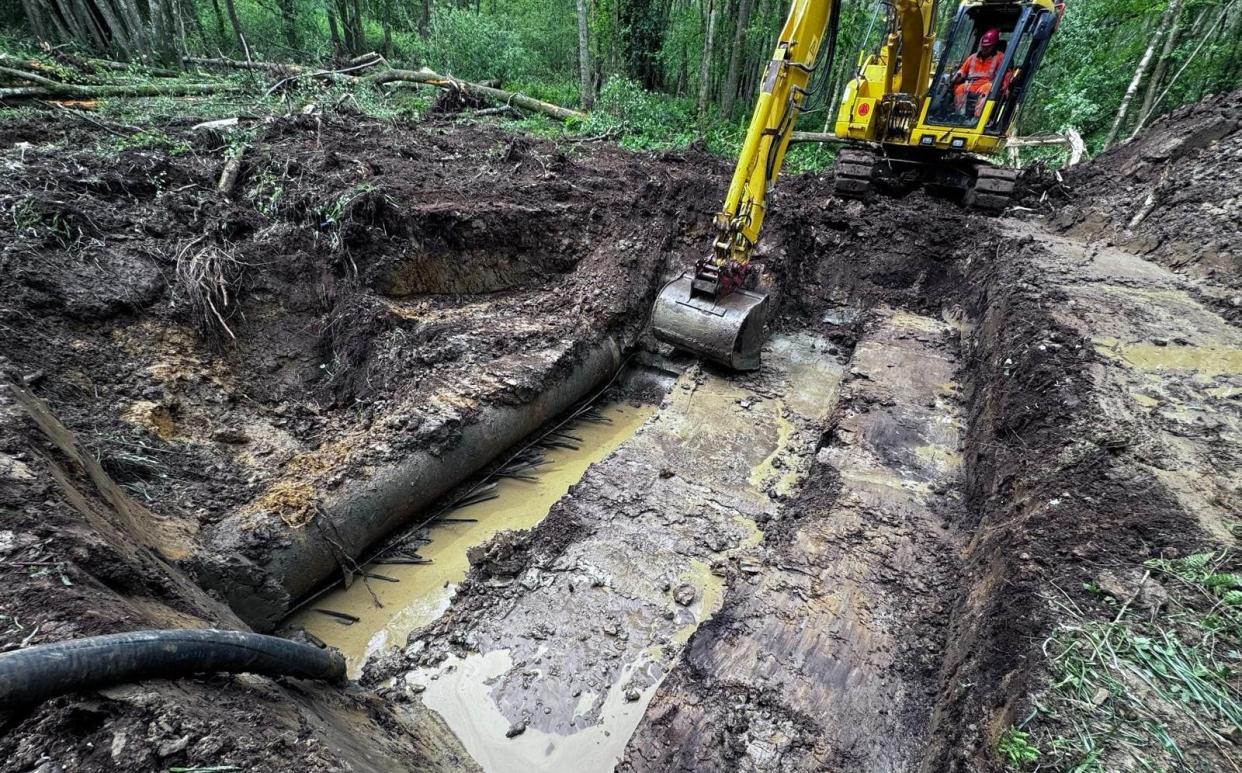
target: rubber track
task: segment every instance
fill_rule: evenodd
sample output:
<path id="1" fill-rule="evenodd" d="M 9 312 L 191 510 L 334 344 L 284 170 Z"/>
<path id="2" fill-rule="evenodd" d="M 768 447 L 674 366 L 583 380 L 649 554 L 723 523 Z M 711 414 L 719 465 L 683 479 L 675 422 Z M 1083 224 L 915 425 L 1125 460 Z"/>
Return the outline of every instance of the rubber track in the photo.
<path id="1" fill-rule="evenodd" d="M 993 213 L 1001 213 L 1010 203 L 1022 170 L 985 166 L 978 169 L 975 182 L 964 198 L 964 203 L 968 208 Z"/>
<path id="2" fill-rule="evenodd" d="M 872 192 L 871 176 L 876 162 L 876 155 L 870 150 L 846 147 L 842 149 L 837 156 L 834 174 L 834 189 L 836 194 L 842 197 L 864 199 Z"/>

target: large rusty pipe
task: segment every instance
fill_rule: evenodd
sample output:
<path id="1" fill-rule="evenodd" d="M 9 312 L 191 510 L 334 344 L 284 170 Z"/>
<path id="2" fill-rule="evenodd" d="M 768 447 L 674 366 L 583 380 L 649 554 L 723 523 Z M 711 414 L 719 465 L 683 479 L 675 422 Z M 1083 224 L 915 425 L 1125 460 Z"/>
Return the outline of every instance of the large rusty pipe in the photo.
<path id="1" fill-rule="evenodd" d="M 316 522 L 300 527 L 289 526 L 272 514 L 255 524 L 253 515 L 234 514 L 218 526 L 210 541 L 210 550 L 196 559 L 195 572 L 200 583 L 220 594 L 241 618 L 258 631 L 272 630 L 298 599 L 341 570 L 339 564 L 358 558 L 367 548 L 406 524 L 418 513 L 554 417 L 566 411 L 610 378 L 621 365 L 620 349 L 610 336 L 575 357 L 573 364 L 528 402 L 516 405 L 499 404 L 483 407 L 452 442 L 433 451 L 419 451 L 377 470 L 366 479 L 326 498 Z M 261 549 L 249 548 L 261 540 Z"/>

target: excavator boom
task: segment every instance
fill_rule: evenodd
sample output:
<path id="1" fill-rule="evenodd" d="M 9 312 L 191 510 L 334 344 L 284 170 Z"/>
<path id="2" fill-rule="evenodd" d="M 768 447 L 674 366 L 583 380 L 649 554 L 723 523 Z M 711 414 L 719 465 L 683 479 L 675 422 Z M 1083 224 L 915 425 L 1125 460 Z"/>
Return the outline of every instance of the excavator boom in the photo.
<path id="1" fill-rule="evenodd" d="M 696 268 L 668 284 L 658 297 L 652 319 L 654 333 L 663 340 L 739 370 L 758 369 L 769 302 L 750 261 L 763 224 L 767 195 L 779 172 L 800 110 L 809 96 L 810 79 L 823 60 L 831 63 L 841 0 L 794 0 L 774 53 L 767 67 L 723 208 L 715 220 L 716 236 L 711 254 L 697 262 Z M 820 56 L 826 42 L 826 56 Z"/>

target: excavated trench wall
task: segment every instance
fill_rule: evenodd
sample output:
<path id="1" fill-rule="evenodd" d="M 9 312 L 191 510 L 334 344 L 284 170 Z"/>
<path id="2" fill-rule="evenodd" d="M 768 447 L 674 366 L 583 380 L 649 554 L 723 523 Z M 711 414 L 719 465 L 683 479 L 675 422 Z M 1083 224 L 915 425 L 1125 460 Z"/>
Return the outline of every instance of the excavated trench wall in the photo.
<path id="1" fill-rule="evenodd" d="M 1097 357 L 1090 338 L 1060 320 L 1057 309 L 1072 308 L 1074 302 L 1049 282 L 1036 257 L 1046 247 L 1032 237 L 1015 235 L 1012 222 L 978 241 L 977 254 L 998 257 L 972 261 L 961 300 L 971 322 L 962 342 L 966 424 L 963 464 L 967 544 L 962 557 L 962 582 L 951 604 L 927 746 L 920 769 L 926 773 L 996 769 L 996 748 L 1005 730 L 1023 721 L 1046 667 L 1040 646 L 1054 624 L 1048 596 L 1059 589 L 1072 594 L 1119 557 L 1143 556 L 1155 545 L 1171 545 L 1197 539 L 1193 520 L 1161 484 L 1145 479 L 1140 487 L 1125 485 L 1134 475 L 1122 457 L 1115 424 L 1100 412 L 1093 371 Z"/>

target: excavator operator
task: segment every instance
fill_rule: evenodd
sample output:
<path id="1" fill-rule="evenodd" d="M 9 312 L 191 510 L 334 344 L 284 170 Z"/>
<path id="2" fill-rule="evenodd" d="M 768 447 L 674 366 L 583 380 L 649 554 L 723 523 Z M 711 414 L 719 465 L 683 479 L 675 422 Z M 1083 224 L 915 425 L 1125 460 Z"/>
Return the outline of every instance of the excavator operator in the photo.
<path id="1" fill-rule="evenodd" d="M 985 31 L 980 38 L 977 52 L 969 55 L 952 78 L 954 89 L 954 106 L 956 111 L 964 116 L 973 108 L 974 116 L 979 117 L 1005 57 L 1000 47 L 1001 35 L 998 29 L 992 28 Z"/>

